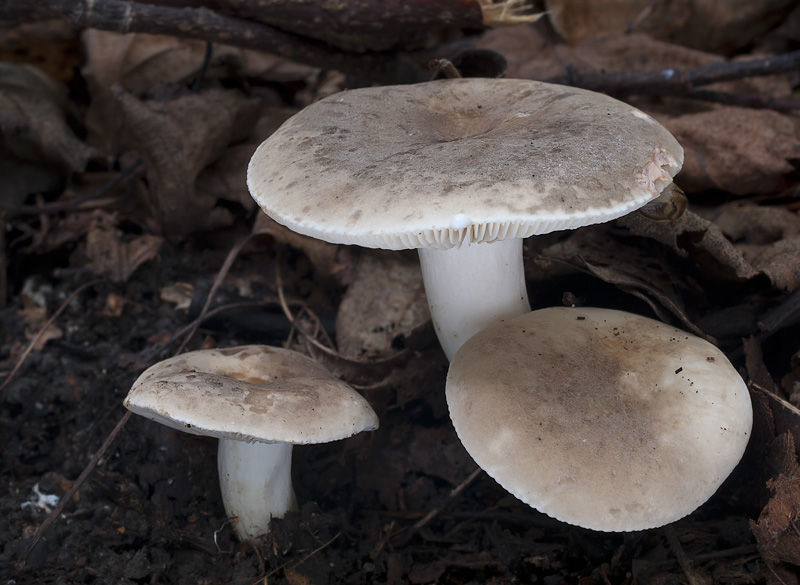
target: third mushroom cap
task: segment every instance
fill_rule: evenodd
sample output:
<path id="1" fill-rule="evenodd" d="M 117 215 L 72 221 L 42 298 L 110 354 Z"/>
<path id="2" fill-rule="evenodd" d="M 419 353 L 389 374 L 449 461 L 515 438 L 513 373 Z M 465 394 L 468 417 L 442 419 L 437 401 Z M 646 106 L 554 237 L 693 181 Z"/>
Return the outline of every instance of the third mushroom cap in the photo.
<path id="1" fill-rule="evenodd" d="M 474 460 L 504 488 L 528 504 L 562 521 L 600 531 L 630 531 L 658 527 L 687 515 L 713 495 L 742 457 L 750 436 L 753 414 L 747 386 L 721 351 L 703 339 L 652 319 L 609 309 L 556 307 L 539 310 L 486 328 L 463 345 L 450 364 L 446 391 L 450 414 L 459 437 Z"/>

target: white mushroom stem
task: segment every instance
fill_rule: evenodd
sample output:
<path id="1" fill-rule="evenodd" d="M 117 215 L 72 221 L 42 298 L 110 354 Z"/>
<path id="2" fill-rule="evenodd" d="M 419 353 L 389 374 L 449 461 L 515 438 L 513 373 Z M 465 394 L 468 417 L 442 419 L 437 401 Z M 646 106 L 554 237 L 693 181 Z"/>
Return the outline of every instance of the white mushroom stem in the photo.
<path id="1" fill-rule="evenodd" d="M 476 333 L 491 324 L 527 313 L 531 310 L 526 290 L 522 252 L 522 237 L 488 243 L 466 244 L 460 247 L 445 250 L 419 249 L 419 253 L 424 283 L 434 326 L 441 345 L 449 360 L 462 345 Z"/>
<path id="2" fill-rule="evenodd" d="M 269 522 L 272 517 L 280 518 L 297 506 L 291 480 L 291 458 L 293 445 L 289 443 L 250 443 L 222 438 L 219 442 L 218 464 L 221 492 L 227 516 L 231 519 L 239 539 L 244 542 L 261 542 L 269 531 Z"/>

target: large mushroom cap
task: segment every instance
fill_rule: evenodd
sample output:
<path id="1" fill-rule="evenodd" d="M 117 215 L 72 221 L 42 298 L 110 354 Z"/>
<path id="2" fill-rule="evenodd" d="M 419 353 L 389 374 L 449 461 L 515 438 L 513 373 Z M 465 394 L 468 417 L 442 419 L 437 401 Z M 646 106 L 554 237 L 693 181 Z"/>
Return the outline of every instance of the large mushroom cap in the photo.
<path id="1" fill-rule="evenodd" d="M 751 432 L 752 412 L 747 387 L 721 351 L 708 342 L 657 321 L 615 310 L 551 308 L 535 311 L 481 331 L 464 344 L 452 360 L 447 381 L 447 399 L 454 426 L 467 451 L 487 473 L 518 498 L 553 517 L 572 524 L 603 531 L 629 531 L 657 527 L 686 516 L 709 498 L 741 459 Z"/>
<path id="2" fill-rule="evenodd" d="M 253 345 L 226 349 L 199 350 L 176 356 L 150 367 L 134 383 L 123 404 L 133 412 L 173 428 L 190 433 L 234 440 L 307 444 L 338 440 L 378 427 L 377 416 L 364 398 L 349 386 L 334 377 L 315 361 L 294 351 L 268 346 Z"/>
<path id="3" fill-rule="evenodd" d="M 258 148 L 248 167 L 248 184 L 253 197 L 267 214 L 295 231 L 331 242 L 394 249 L 429 247 L 445 249 L 471 242 L 484 242 L 531 235 L 607 221 L 626 214 L 656 197 L 683 165 L 683 151 L 672 135 L 650 116 L 625 103 L 595 92 L 528 80 L 474 78 L 441 80 L 413 85 L 376 87 L 343 92 L 316 102 L 295 115 Z"/>

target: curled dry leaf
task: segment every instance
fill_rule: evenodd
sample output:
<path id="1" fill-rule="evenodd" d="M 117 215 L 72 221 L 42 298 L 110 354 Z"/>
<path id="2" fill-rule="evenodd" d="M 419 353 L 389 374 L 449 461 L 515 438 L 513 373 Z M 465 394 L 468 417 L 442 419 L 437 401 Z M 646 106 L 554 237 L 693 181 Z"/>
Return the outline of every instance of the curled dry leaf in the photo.
<path id="1" fill-rule="evenodd" d="M 727 280 L 744 281 L 756 276 L 759 272 L 753 268 L 731 242 L 725 236 L 716 225 L 691 211 L 686 211 L 677 221 L 668 223 L 655 222 L 635 213 L 627 215 L 617 220 L 617 224 L 628 229 L 632 234 L 653 238 L 670 247 L 682 256 L 690 255 L 709 274 Z"/>
<path id="2" fill-rule="evenodd" d="M 692 257 L 710 275 L 726 280 L 745 281 L 753 278 L 760 274 L 764 274 L 778 291 L 790 292 L 800 287 L 800 235 L 780 240 L 768 245 L 757 245 L 747 244 L 736 246 L 725 236 L 717 225 L 688 210 L 680 219 L 672 223 L 660 223 L 651 221 L 637 214 L 631 214 L 620 219 L 616 222 L 636 235 L 653 238 L 672 248 L 679 254 Z"/>
<path id="3" fill-rule="evenodd" d="M 684 26 L 674 34 L 670 40 L 677 43 L 710 51 L 728 53 L 751 44 L 783 19 L 796 5 L 795 0 L 760 0 L 756 3 L 749 0 L 691 0 L 691 13 Z"/>
<path id="4" fill-rule="evenodd" d="M 686 150 L 684 166 L 677 180 L 685 190 L 693 192 L 717 189 L 739 195 L 771 193 L 786 187 L 788 183 L 786 176 L 795 169 L 789 160 L 800 158 L 800 125 L 794 117 L 767 110 L 755 110 L 729 106 L 714 108 L 707 111 L 674 117 L 660 117 L 659 121 L 671 131 Z"/>
<path id="5" fill-rule="evenodd" d="M 0 63 L 0 175 L 3 179 L 0 183 L 0 207 L 13 207 L 20 203 L 29 193 L 57 188 L 66 173 L 82 171 L 96 152 L 76 137 L 67 122 L 67 101 L 66 88 L 33 66 Z"/>
<path id="6" fill-rule="evenodd" d="M 265 140 L 285 121 L 295 113 L 297 109 L 266 107 L 262 112 L 247 143 L 231 146 L 226 149 L 220 158 L 201 171 L 197 181 L 196 189 L 199 196 L 209 200 L 223 199 L 238 202 L 246 211 L 252 211 L 258 207 L 248 190 L 246 182 L 247 167 L 250 160 L 257 147 Z"/>
<path id="7" fill-rule="evenodd" d="M 187 282 L 177 282 L 161 288 L 159 291 L 159 298 L 167 302 L 174 303 L 176 310 L 189 310 L 194 294 L 195 288 L 194 284 Z"/>
<path id="8" fill-rule="evenodd" d="M 800 520 L 800 468 L 796 463 L 794 442 L 790 434 L 786 433 L 777 438 L 773 447 L 773 451 L 779 450 L 783 453 L 773 453 L 773 459 L 783 462 L 782 468 L 777 476 L 768 481 L 768 486 L 774 494 L 761 513 L 757 522 L 752 522 L 751 527 L 761 553 L 767 562 L 779 565 L 784 564 L 800 566 L 800 533 L 797 529 L 797 524 Z"/>
<path id="9" fill-rule="evenodd" d="M 215 195 L 200 196 L 195 187 L 197 177 L 208 164 L 217 159 L 226 146 L 247 137 L 258 114 L 258 103 L 235 91 L 213 90 L 183 95 L 164 101 L 142 101 L 116 85 L 112 93 L 119 107 L 124 129 L 121 135 L 124 149 L 143 156 L 145 160 L 146 172 L 152 195 L 153 211 L 165 232 L 180 235 L 229 225 L 234 218 L 228 209 L 218 206 Z"/>
<path id="10" fill-rule="evenodd" d="M 721 230 L 728 237 L 735 243 L 740 242 L 758 245 L 768 244 L 800 234 L 800 215 L 783 207 L 775 206 L 765 206 L 744 202 L 735 202 L 718 207 L 708 216 Z"/>
<path id="11" fill-rule="evenodd" d="M 649 251 L 637 246 L 626 246 L 611 235 L 609 225 L 577 229 L 564 240 L 546 248 L 534 260 L 537 267 L 546 274 L 558 273 L 561 268 L 553 263 L 565 263 L 615 286 L 621 290 L 645 301 L 664 322 L 671 322 L 670 314 L 681 322 L 684 327 L 698 335 L 706 337 L 687 315 L 682 296 L 683 290 L 678 286 L 681 282 L 664 258 L 654 257 Z"/>
<path id="12" fill-rule="evenodd" d="M 96 274 L 106 276 L 113 282 L 125 282 L 140 265 L 156 256 L 160 247 L 163 242 L 163 238 L 148 234 L 139 235 L 131 238 L 125 238 L 122 231 L 117 228 L 113 216 L 98 211 L 93 214 L 94 221 L 92 226 L 87 233 L 84 249 L 85 258 L 89 266 Z"/>
<path id="13" fill-rule="evenodd" d="M 751 262 L 752 266 L 766 275 L 775 288 L 784 292 L 792 292 L 800 287 L 800 236 L 778 241 L 771 245 L 767 246 L 754 257 Z"/>
<path id="14" fill-rule="evenodd" d="M 25 335 L 28 340 L 32 340 L 36 337 L 36 341 L 32 349 L 36 351 L 41 351 L 49 341 L 63 338 L 63 331 L 58 327 L 53 324 L 49 324 L 43 331 L 37 330 L 27 329 Z"/>
<path id="15" fill-rule="evenodd" d="M 332 277 L 340 284 L 346 284 L 350 282 L 355 261 L 348 247 L 329 243 L 297 233 L 276 222 L 264 213 L 258 213 L 253 228 L 253 233 L 272 236 L 277 242 L 285 244 L 302 251 L 310 260 L 318 277 L 324 280 Z"/>
<path id="16" fill-rule="evenodd" d="M 372 355 L 383 355 L 393 353 L 393 345 L 398 336 L 407 337 L 427 326 L 430 321 L 430 316 L 418 261 L 399 253 L 364 249 L 360 255 L 354 281 L 349 286 L 340 304 L 336 320 L 337 343 L 341 352 L 349 356 Z"/>
<path id="17" fill-rule="evenodd" d="M 2 146 L 6 151 L 22 160 L 38 162 L 42 159 L 67 171 L 80 172 L 95 152 L 76 137 L 67 123 L 66 112 L 68 106 L 66 88 L 32 66 L 0 63 L 0 135 L 2 139 Z"/>
<path id="18" fill-rule="evenodd" d="M 735 202 L 721 207 L 710 215 L 715 223 L 734 243 L 745 259 L 757 270 L 765 274 L 776 289 L 786 292 L 790 292 L 800 287 L 800 215 L 778 206 L 761 206 L 748 203 Z"/>

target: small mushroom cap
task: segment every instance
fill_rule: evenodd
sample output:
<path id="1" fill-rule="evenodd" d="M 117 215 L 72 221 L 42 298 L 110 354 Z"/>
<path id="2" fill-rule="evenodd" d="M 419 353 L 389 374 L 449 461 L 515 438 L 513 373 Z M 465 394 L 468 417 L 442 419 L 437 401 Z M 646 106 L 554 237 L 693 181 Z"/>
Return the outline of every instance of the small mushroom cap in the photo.
<path id="1" fill-rule="evenodd" d="M 527 236 L 607 221 L 628 213 L 658 196 L 682 166 L 683 150 L 671 134 L 648 115 L 627 104 L 595 92 L 529 80 L 472 78 L 440 80 L 413 85 L 366 88 L 339 93 L 314 103 L 291 118 L 256 150 L 247 171 L 250 193 L 268 215 L 297 232 L 331 242 L 389 249 L 430 247 L 444 249 L 472 243 Z"/>
<path id="2" fill-rule="evenodd" d="M 147 369 L 134 383 L 123 404 L 133 412 L 173 428 L 195 434 L 235 440 L 303 444 L 328 442 L 348 437 L 365 430 L 375 430 L 378 426 L 377 416 L 364 398 L 349 386 L 334 377 L 315 361 L 294 351 L 268 346 L 253 345 L 226 349 L 201 350 L 179 355 L 161 362 Z"/>
<path id="3" fill-rule="evenodd" d="M 475 461 L 511 494 L 548 515 L 571 524 L 602 531 L 631 531 L 661 526 L 689 514 L 709 498 L 738 463 L 747 445 L 752 425 L 752 410 L 747 387 L 721 351 L 706 341 L 665 324 L 633 314 L 603 309 L 548 308 L 488 327 L 466 342 L 451 361 L 446 390 L 451 417 L 461 441 Z"/>

